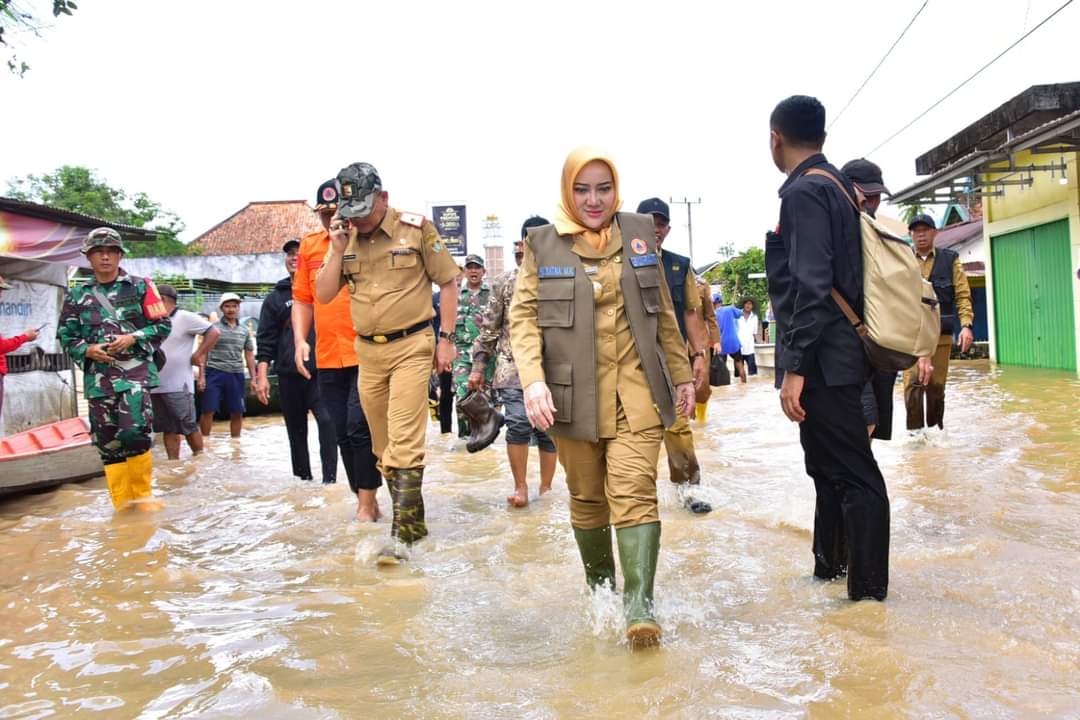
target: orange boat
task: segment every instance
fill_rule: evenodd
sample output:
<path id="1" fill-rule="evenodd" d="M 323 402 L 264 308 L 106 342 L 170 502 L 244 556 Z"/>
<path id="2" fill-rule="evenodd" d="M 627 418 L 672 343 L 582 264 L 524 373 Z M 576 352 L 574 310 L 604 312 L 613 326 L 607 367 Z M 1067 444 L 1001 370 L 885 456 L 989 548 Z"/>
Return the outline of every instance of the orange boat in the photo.
<path id="1" fill-rule="evenodd" d="M 102 476 L 104 472 L 100 455 L 91 443 L 89 423 L 85 418 L 76 417 L 45 425 L 0 439 L 0 495 L 47 487 Z"/>

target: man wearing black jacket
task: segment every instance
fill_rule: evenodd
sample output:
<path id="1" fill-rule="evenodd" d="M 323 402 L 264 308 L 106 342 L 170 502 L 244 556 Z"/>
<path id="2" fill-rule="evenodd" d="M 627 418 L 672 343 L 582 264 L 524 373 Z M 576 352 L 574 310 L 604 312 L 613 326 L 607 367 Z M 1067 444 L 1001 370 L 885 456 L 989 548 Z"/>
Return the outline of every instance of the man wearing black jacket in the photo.
<path id="1" fill-rule="evenodd" d="M 784 373 L 780 396 L 783 413 L 799 425 L 807 473 L 814 481 L 817 495 L 813 547 L 816 578 L 831 579 L 848 574 L 848 596 L 853 600 L 886 598 L 888 581 L 889 503 L 884 481 L 872 454 L 862 412 L 861 391 L 870 373 L 859 337 L 830 294 L 835 290 L 861 317 L 863 309 L 863 274 L 860 227 L 853 186 L 820 152 L 825 139 L 825 109 L 815 98 L 794 95 L 777 105 L 770 118 L 770 147 L 775 165 L 789 177 L 780 189 L 781 206 L 779 227 L 766 238 L 766 264 L 770 297 L 781 332 L 776 339 L 776 364 Z"/>
<path id="2" fill-rule="evenodd" d="M 312 378 L 308 379 L 299 374 L 296 366 L 291 318 L 292 294 L 292 278 L 296 271 L 300 242 L 294 239 L 284 243 L 285 263 L 289 276 L 279 281 L 262 304 L 256 341 L 257 347 L 257 370 L 256 389 L 259 400 L 265 404 L 269 402 L 268 369 L 272 363 L 278 376 L 280 402 L 289 440 L 293 475 L 305 480 L 313 480 L 307 441 L 308 427 L 307 414 L 310 410 L 315 417 L 318 427 L 323 483 L 336 483 L 337 455 L 336 435 L 333 422 L 320 399 L 313 358 L 306 367 Z M 309 344 L 314 345 L 314 331 L 309 336 Z"/>

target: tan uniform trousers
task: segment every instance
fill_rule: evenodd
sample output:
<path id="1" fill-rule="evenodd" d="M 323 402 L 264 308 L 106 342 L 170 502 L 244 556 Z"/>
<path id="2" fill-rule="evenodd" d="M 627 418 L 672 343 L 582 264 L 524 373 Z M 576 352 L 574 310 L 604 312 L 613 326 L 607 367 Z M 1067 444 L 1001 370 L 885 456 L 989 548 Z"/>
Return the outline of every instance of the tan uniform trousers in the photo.
<path id="1" fill-rule="evenodd" d="M 391 469 L 417 468 L 424 466 L 426 433 L 428 414 L 428 384 L 435 348 L 433 331 L 427 330 L 387 343 L 370 343 L 357 338 L 355 345 L 359 362 L 359 389 L 361 402 L 371 433 L 373 452 L 379 460 L 379 470 L 385 475 Z"/>
<path id="2" fill-rule="evenodd" d="M 610 524 L 618 528 L 630 527 L 659 521 L 656 486 L 657 467 L 664 428 L 660 425 L 636 433 L 631 432 L 620 401 L 617 405 L 616 437 L 595 442 L 554 437 L 558 458 L 565 471 L 570 496 L 571 524 L 580 529 L 596 529 Z"/>
<path id="3" fill-rule="evenodd" d="M 700 467 L 696 457 L 693 441 L 693 434 L 690 426 L 689 419 L 680 415 L 675 423 L 664 432 L 663 440 L 667 455 L 671 482 L 679 484 L 687 483 L 696 485 L 700 483 Z"/>
<path id="4" fill-rule="evenodd" d="M 914 430 L 935 425 L 942 429 L 945 404 L 945 388 L 952 345 L 952 335 L 941 335 L 932 359 L 933 371 L 929 384 L 925 386 L 916 384 L 917 366 L 910 368 L 904 372 L 904 392 L 908 430 Z M 924 413 L 924 397 L 925 399 L 925 416 Z"/>

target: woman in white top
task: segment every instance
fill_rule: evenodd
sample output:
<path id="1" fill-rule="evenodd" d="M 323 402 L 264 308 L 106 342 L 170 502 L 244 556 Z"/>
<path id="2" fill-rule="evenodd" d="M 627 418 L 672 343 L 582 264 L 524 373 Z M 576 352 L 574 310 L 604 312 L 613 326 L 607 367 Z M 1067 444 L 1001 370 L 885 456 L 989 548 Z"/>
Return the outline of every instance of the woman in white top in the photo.
<path id="1" fill-rule="evenodd" d="M 747 297 L 742 302 L 743 313 L 737 320 L 737 331 L 741 346 L 741 353 L 747 365 L 747 371 L 749 375 L 757 375 L 755 356 L 755 344 L 758 327 L 758 317 L 754 311 L 754 299 Z"/>

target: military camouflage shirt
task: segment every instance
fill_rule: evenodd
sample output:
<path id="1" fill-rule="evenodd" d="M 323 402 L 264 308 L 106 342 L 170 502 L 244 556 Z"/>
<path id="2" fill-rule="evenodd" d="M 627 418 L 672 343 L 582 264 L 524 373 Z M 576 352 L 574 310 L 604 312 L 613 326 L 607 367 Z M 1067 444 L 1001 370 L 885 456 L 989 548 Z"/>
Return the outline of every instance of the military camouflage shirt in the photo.
<path id="1" fill-rule="evenodd" d="M 457 337 L 456 344 L 458 352 L 458 362 L 466 365 L 470 364 L 471 351 L 475 340 L 480 333 L 479 320 L 488 303 L 490 295 L 490 287 L 485 281 L 477 292 L 470 290 L 467 284 L 462 289 L 459 296 L 455 333 Z"/>
<path id="2" fill-rule="evenodd" d="M 158 320 L 147 320 L 143 309 L 149 289 L 149 280 L 132 276 L 122 270 L 114 282 L 102 285 L 93 280 L 85 286 L 72 288 L 66 294 L 58 325 L 57 338 L 74 362 L 84 368 L 84 392 L 87 399 L 101 398 L 136 388 L 147 388 L 158 386 L 158 374 L 152 359 L 155 350 L 170 333 L 171 320 L 166 316 Z M 90 345 L 109 342 L 114 336 L 133 334 L 137 341 L 127 350 L 115 356 L 116 362 L 109 364 L 86 360 L 86 352 Z M 115 314 L 103 306 L 94 294 L 98 288 L 114 308 Z"/>
<path id="3" fill-rule="evenodd" d="M 502 275 L 494 282 L 489 303 L 480 320 L 480 333 L 472 347 L 473 370 L 484 370 L 492 357 L 496 358 L 494 375 L 492 383 L 493 388 L 520 388 L 520 382 L 511 349 L 510 336 L 510 326 L 508 313 L 514 293 L 518 272 L 516 268 Z"/>

